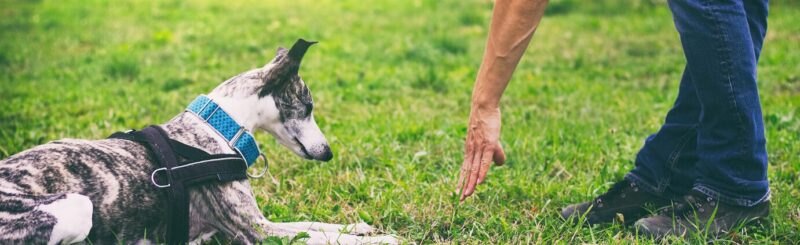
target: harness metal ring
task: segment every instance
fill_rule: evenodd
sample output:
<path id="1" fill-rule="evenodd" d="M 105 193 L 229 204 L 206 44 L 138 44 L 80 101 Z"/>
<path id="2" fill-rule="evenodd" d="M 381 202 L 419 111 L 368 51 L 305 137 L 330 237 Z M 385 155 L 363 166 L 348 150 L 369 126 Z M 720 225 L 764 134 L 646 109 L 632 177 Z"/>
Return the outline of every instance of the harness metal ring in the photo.
<path id="1" fill-rule="evenodd" d="M 165 171 L 166 173 L 167 169 L 163 167 L 155 170 L 151 173 L 151 180 L 152 184 L 156 186 L 158 188 L 166 188 L 171 186 L 171 183 L 167 183 L 166 185 L 161 185 L 156 182 L 155 177 L 156 173 L 159 171 Z"/>
<path id="2" fill-rule="evenodd" d="M 259 153 L 259 157 L 263 159 L 265 167 L 264 168 L 260 173 L 256 175 L 251 175 L 248 170 L 248 172 L 246 172 L 247 176 L 251 178 L 256 178 L 254 179 L 262 178 L 267 172 L 269 168 L 269 162 L 265 155 L 263 153 Z M 256 162 L 258 159 L 257 157 Z"/>

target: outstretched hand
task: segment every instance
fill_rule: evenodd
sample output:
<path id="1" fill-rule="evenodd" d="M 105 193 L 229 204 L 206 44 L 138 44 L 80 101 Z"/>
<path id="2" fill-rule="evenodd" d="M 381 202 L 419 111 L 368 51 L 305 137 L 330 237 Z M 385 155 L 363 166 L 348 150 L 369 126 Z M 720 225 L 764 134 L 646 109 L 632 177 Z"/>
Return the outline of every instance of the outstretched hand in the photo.
<path id="1" fill-rule="evenodd" d="M 493 162 L 501 166 L 505 160 L 505 154 L 499 142 L 501 121 L 499 106 L 500 99 L 515 69 L 526 49 L 541 19 L 548 0 L 497 0 L 494 5 L 491 24 L 486 44 L 486 49 L 477 75 L 472 97 L 472 104 L 465 147 L 464 159 L 459 176 L 456 193 L 460 193 L 461 201 L 474 193 L 476 186 L 484 181 Z"/>
<path id="2" fill-rule="evenodd" d="M 476 186 L 484 181 L 493 162 L 498 165 L 504 164 L 506 158 L 502 147 L 499 141 L 501 122 L 501 114 L 499 108 L 483 108 L 473 105 L 469 120 L 464 159 L 460 172 L 457 188 L 457 193 L 461 192 L 460 201 L 473 194 Z"/>

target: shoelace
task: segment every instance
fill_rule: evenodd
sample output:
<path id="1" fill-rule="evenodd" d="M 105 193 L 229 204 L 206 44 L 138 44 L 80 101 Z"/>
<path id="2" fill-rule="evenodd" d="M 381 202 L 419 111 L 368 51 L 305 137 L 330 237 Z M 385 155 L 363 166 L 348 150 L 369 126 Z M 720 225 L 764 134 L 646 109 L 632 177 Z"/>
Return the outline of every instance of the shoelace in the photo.
<path id="1" fill-rule="evenodd" d="M 692 214 L 696 211 L 700 213 L 704 213 L 708 209 L 713 209 L 716 205 L 716 201 L 711 196 L 702 197 L 690 194 L 691 195 L 684 196 L 683 200 L 672 206 L 668 206 L 661 211 L 662 214 L 668 215 L 673 214 L 677 216 L 683 216 L 686 214 Z"/>
<path id="2" fill-rule="evenodd" d="M 633 182 L 623 181 L 619 181 L 612 186 L 607 192 L 597 197 L 594 201 L 596 204 L 597 208 L 603 208 L 604 204 L 603 200 L 613 195 L 618 194 L 622 198 L 626 198 L 627 194 L 625 193 L 629 186 L 633 192 L 638 192 L 639 190 L 638 186 Z"/>

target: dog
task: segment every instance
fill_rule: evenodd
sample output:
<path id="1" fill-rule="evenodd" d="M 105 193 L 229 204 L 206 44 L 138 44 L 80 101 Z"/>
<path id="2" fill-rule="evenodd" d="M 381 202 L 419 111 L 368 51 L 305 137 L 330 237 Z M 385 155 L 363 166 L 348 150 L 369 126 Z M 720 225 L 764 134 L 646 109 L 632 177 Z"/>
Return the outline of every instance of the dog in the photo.
<path id="1" fill-rule="evenodd" d="M 97 140 L 61 139 L 29 149 L 0 161 L 0 244 L 48 244 L 73 243 L 87 240 L 97 244 L 125 243 L 146 244 L 163 242 L 166 235 L 165 213 L 168 199 L 165 193 L 152 185 L 150 173 L 156 168 L 155 159 L 145 146 L 132 140 L 112 139 Z M 300 63 L 310 43 L 300 39 L 290 50 L 279 48 L 274 58 L 265 66 L 239 74 L 222 83 L 207 95 L 245 129 L 266 131 L 276 138 L 278 142 L 301 157 L 311 160 L 327 161 L 334 157 L 325 137 L 316 123 L 312 112 L 314 105 L 308 88 L 298 74 Z M 312 244 L 398 244 L 398 239 L 392 235 L 368 236 L 376 230 L 366 223 L 344 225 L 310 222 L 273 223 L 265 218 L 258 207 L 250 183 L 245 180 L 205 184 L 189 188 L 189 242 L 199 243 L 212 238 L 224 241 L 247 244 L 258 243 L 270 236 L 291 237 L 305 231 L 309 236 L 305 242 Z M 212 154 L 236 153 L 223 137 L 201 118 L 185 110 L 161 126 L 170 138 Z"/>

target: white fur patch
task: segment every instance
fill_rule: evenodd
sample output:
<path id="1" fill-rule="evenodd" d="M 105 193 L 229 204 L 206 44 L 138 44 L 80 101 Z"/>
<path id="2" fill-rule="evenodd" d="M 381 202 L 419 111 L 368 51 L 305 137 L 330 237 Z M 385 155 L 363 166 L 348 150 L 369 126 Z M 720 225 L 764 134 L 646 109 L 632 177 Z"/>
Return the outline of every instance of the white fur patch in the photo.
<path id="1" fill-rule="evenodd" d="M 348 225 L 343 229 L 350 234 L 357 235 L 363 235 L 372 234 L 376 232 L 376 229 L 364 222 L 359 222 L 361 223 L 357 223 Z"/>
<path id="2" fill-rule="evenodd" d="M 301 135 L 297 138 L 301 143 L 312 156 L 318 156 L 323 154 L 328 143 L 324 135 L 319 128 L 312 114 L 311 118 L 304 120 L 299 123 Z"/>
<path id="3" fill-rule="evenodd" d="M 92 213 L 93 205 L 87 196 L 76 194 L 67 194 L 65 198 L 61 199 L 49 204 L 38 207 L 39 210 L 46 212 L 54 216 L 57 220 L 54 226 L 47 245 L 60 244 L 69 244 L 83 241 L 88 235 L 92 226 Z"/>
<path id="4" fill-rule="evenodd" d="M 348 224 L 350 225 L 331 224 L 316 222 L 291 222 L 287 223 L 269 223 L 267 230 L 271 235 L 290 237 L 294 236 L 300 232 L 306 232 L 311 236 L 302 242 L 309 244 L 368 244 L 399 244 L 400 240 L 396 237 L 391 235 L 373 236 L 362 236 L 369 234 L 374 233 L 375 229 L 366 223 Z"/>
<path id="5" fill-rule="evenodd" d="M 376 231 L 375 228 L 364 222 L 346 225 L 336 224 L 332 224 L 317 222 L 289 222 L 287 223 L 272 223 L 276 226 L 279 226 L 284 229 L 291 230 L 299 232 L 302 231 L 317 231 L 335 233 L 343 233 L 353 235 L 365 235 L 374 233 Z"/>
<path id="6" fill-rule="evenodd" d="M 390 235 L 376 236 L 358 236 L 346 234 L 338 233 L 334 233 L 320 232 L 310 231 L 312 232 L 307 232 L 310 236 L 310 238 L 304 241 L 308 244 L 313 245 L 317 244 L 321 245 L 328 244 L 350 244 L 354 245 L 373 244 L 400 244 L 400 240 L 395 237 Z"/>

